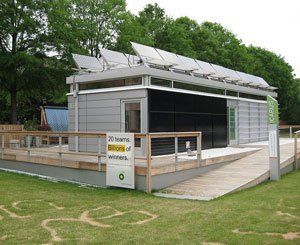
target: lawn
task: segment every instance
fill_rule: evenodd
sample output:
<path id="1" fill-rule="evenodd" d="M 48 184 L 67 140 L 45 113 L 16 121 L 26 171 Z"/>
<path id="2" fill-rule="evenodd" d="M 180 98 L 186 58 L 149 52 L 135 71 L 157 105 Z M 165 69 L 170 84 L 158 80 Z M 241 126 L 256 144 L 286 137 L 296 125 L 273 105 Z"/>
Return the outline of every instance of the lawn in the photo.
<path id="1" fill-rule="evenodd" d="M 81 187 L 74 184 L 50 182 L 36 178 L 4 172 L 0 172 L 0 244 L 42 244 L 46 243 L 73 244 L 99 243 L 146 244 L 150 243 L 173 244 L 211 244 L 215 243 L 226 244 L 300 244 L 300 171 L 284 176 L 279 182 L 269 182 L 250 189 L 229 195 L 209 202 L 169 199 L 159 198 L 142 192 L 116 189 L 105 189 Z"/>

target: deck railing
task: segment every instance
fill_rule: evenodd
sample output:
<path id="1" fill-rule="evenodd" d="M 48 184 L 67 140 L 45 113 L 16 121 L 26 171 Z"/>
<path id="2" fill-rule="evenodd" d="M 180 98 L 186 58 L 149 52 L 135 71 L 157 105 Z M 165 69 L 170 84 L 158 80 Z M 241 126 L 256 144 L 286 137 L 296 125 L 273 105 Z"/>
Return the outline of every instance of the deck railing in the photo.
<path id="1" fill-rule="evenodd" d="M 298 138 L 300 135 L 300 130 L 295 132 L 294 133 L 294 169 L 297 170 L 298 168 L 298 161 L 297 163 L 298 159 Z"/>
<path id="2" fill-rule="evenodd" d="M 76 161 L 87 161 L 92 164 L 97 162 L 97 171 L 106 171 L 104 158 L 106 158 L 105 146 L 106 142 L 106 132 L 59 132 L 37 131 L 0 131 L 1 143 L 1 159 L 5 159 L 5 156 L 14 153 L 22 161 L 54 165 L 62 167 L 67 166 Z M 195 167 L 201 167 L 201 132 L 173 132 L 171 133 L 152 133 L 144 134 L 140 133 L 134 134 L 135 139 L 140 139 L 142 152 L 139 154 L 135 154 L 135 161 L 139 161 L 145 163 L 146 173 L 146 191 L 151 193 L 151 180 L 153 165 L 152 167 L 153 158 L 157 158 L 152 153 L 152 140 L 165 138 L 174 139 L 174 153 L 165 156 L 166 162 L 173 165 L 174 171 L 178 171 L 179 157 L 184 153 L 179 153 L 179 138 L 196 138 L 196 156 L 194 156 L 196 163 Z M 84 140 L 86 146 L 88 141 L 93 139 L 93 150 L 88 151 L 83 149 L 76 149 L 76 141 Z M 11 134 L 17 135 L 18 140 L 6 141 L 11 138 Z"/>
<path id="3" fill-rule="evenodd" d="M 280 132 L 280 136 L 283 137 L 288 137 L 289 135 L 289 138 L 293 138 L 293 133 L 295 132 L 292 132 L 300 129 L 300 125 L 281 125 L 279 126 Z"/>

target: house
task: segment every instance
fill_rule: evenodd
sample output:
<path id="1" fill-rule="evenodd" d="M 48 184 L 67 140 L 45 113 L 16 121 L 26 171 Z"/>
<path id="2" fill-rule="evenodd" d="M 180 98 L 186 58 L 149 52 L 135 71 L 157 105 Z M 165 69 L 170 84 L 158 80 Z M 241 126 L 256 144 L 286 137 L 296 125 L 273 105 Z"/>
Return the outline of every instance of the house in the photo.
<path id="1" fill-rule="evenodd" d="M 179 55 L 155 48 L 131 42 L 135 55 L 131 55 L 114 51 L 103 49 L 99 58 L 74 54 L 73 57 L 78 69 L 76 73 L 66 79 L 66 83 L 70 85 L 70 93 L 68 93 L 68 131 L 130 132 L 137 133 L 160 132 L 177 132 L 202 131 L 202 148 L 206 149 L 266 140 L 268 139 L 266 96 L 277 97 L 276 88 L 269 85 L 263 78 L 230 69 L 217 65 Z M 97 151 L 97 140 L 82 138 L 78 139 L 72 138 L 69 143 L 70 150 L 87 151 Z M 157 154 L 166 154 L 171 152 L 174 147 L 174 139 L 156 139 L 152 144 L 152 153 Z M 179 143 L 179 151 L 184 151 L 187 138 Z M 135 147 L 143 151 L 143 142 L 136 141 Z M 195 139 L 189 139 L 191 148 L 195 148 Z"/>

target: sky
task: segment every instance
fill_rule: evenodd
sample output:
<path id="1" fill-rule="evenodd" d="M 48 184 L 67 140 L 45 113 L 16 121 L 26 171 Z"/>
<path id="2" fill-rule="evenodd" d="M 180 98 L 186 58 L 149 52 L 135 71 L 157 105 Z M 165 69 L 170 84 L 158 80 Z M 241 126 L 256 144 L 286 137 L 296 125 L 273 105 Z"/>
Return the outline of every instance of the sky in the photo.
<path id="1" fill-rule="evenodd" d="M 217 22 L 234 33 L 247 45 L 253 45 L 265 48 L 280 55 L 293 67 L 295 75 L 300 78 L 300 0 L 127 0 L 127 9 L 136 14 L 143 9 L 146 4 L 156 2 L 165 10 L 167 15 L 174 18 L 185 16 L 195 20 L 199 23 L 206 21 Z"/>

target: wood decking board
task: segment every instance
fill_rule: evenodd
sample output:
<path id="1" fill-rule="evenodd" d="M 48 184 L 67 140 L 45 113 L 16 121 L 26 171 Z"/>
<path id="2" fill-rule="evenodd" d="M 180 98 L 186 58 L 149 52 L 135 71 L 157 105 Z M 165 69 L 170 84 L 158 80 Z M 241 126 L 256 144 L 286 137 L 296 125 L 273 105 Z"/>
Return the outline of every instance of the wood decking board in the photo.
<path id="1" fill-rule="evenodd" d="M 209 200 L 219 197 L 232 192 L 250 187 L 265 181 L 269 178 L 269 165 L 268 150 L 266 146 L 263 149 L 243 158 L 240 159 L 212 171 L 202 174 L 197 177 L 164 189 L 154 195 L 166 197 L 186 199 Z M 294 146 L 291 142 L 291 144 L 280 145 L 281 167 L 282 168 L 293 162 L 294 152 Z"/>
<path id="2" fill-rule="evenodd" d="M 50 148 L 32 149 L 29 158 L 26 149 L 6 149 L 3 155 L 3 159 L 8 160 L 14 160 L 22 162 L 26 162 L 71 168 L 77 169 L 98 171 L 98 159 L 93 152 L 91 157 L 88 153 L 82 153 L 78 154 L 67 150 L 66 147 L 62 147 L 62 151 L 69 154 L 63 154 L 61 164 L 58 158 L 58 147 L 48 147 Z M 175 158 L 171 155 L 156 157 L 152 157 L 151 166 L 151 172 L 152 176 L 190 169 L 198 168 L 199 166 L 197 160 L 186 156 L 184 154 L 180 154 L 176 166 L 175 165 Z M 205 166 L 235 160 L 257 151 L 260 149 L 252 149 L 246 152 L 243 152 L 221 156 L 206 158 L 201 161 L 201 166 Z M 136 159 L 135 162 L 135 172 L 139 175 L 147 175 L 146 160 Z M 105 157 L 101 157 L 101 171 L 106 171 Z"/>

